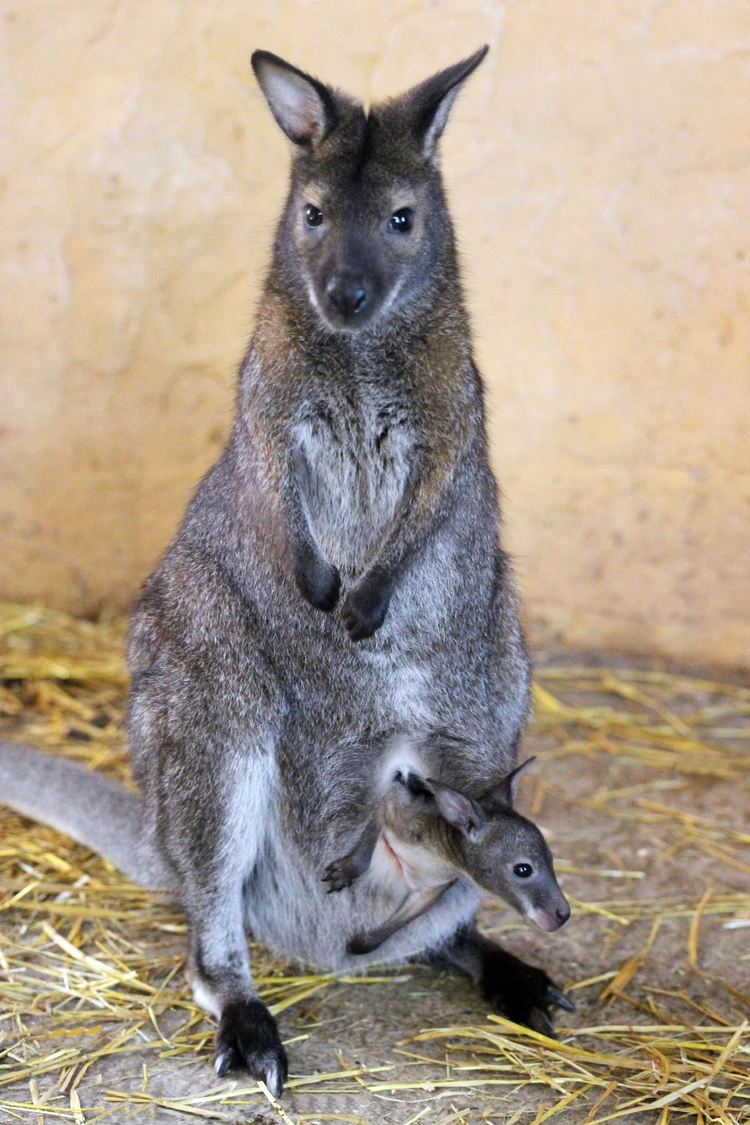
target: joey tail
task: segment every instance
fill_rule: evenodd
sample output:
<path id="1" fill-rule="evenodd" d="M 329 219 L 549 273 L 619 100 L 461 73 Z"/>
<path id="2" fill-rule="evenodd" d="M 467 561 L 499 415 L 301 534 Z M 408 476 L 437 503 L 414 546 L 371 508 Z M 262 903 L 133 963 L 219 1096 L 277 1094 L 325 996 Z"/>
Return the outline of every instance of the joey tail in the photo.
<path id="1" fill-rule="evenodd" d="M 141 798 L 117 782 L 82 765 L 21 744 L 0 740 L 0 803 L 7 805 L 19 813 L 64 833 L 111 861 L 121 872 L 144 888 L 168 890 L 175 887 L 175 875 L 145 837 L 143 830 L 143 808 Z"/>

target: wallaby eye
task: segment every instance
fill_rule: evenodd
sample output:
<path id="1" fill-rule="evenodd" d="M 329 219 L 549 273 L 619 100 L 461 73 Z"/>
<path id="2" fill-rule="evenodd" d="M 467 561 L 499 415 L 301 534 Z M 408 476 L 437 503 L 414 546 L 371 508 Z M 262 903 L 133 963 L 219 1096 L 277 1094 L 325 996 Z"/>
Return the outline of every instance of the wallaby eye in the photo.
<path id="1" fill-rule="evenodd" d="M 321 211 L 309 202 L 304 209 L 305 223 L 310 229 L 321 225 L 323 221 L 323 215 Z"/>
<path id="2" fill-rule="evenodd" d="M 391 217 L 388 224 L 388 229 L 393 232 L 404 234 L 408 233 L 412 230 L 414 213 L 410 208 L 402 208 L 394 213 Z"/>
<path id="3" fill-rule="evenodd" d="M 519 863 L 514 866 L 513 871 L 516 876 L 523 879 L 529 878 L 533 873 L 533 869 L 531 865 L 526 863 Z"/>

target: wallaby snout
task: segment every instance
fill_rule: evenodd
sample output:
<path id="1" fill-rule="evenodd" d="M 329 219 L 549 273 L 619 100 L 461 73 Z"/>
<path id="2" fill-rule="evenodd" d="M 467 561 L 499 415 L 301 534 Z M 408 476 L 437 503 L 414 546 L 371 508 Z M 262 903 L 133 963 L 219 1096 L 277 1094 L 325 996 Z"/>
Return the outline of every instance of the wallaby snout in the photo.
<path id="1" fill-rule="evenodd" d="M 326 289 L 326 296 L 335 313 L 340 316 L 344 322 L 351 321 L 364 311 L 368 298 L 368 293 L 363 280 L 355 275 L 343 273 L 332 278 L 329 282 Z"/>

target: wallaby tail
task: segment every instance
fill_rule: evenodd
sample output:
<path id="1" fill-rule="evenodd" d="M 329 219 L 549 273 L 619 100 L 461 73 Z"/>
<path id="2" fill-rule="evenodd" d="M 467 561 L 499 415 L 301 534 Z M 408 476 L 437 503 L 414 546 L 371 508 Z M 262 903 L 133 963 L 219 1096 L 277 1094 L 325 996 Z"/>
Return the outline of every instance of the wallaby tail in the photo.
<path id="1" fill-rule="evenodd" d="M 143 830 L 143 809 L 141 799 L 122 785 L 82 765 L 23 745 L 0 740 L 0 803 L 7 804 L 18 812 L 64 833 L 108 859 L 122 872 L 143 887 L 169 889 L 175 886 L 175 875 L 147 839 Z"/>

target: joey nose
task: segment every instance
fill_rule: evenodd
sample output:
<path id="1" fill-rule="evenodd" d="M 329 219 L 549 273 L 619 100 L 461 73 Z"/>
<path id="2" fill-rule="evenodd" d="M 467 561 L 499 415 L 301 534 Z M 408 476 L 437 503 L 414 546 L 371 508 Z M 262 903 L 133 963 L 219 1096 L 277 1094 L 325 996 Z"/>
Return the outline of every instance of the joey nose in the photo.
<path id="1" fill-rule="evenodd" d="M 561 926 L 565 924 L 570 917 L 571 912 L 569 905 L 566 903 L 556 909 L 556 916 Z"/>
<path id="2" fill-rule="evenodd" d="M 353 279 L 345 277 L 335 279 L 328 285 L 327 294 L 331 303 L 340 315 L 346 319 L 352 318 L 361 312 L 367 303 L 367 293 L 360 279 Z"/>

